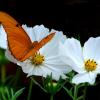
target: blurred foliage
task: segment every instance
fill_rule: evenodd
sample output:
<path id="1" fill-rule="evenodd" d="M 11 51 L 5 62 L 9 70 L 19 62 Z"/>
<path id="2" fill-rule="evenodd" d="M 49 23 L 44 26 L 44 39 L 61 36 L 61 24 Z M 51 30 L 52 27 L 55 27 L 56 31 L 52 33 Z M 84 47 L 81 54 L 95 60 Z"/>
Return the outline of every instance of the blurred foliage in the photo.
<path id="1" fill-rule="evenodd" d="M 43 86 L 45 90 L 49 93 L 53 95 L 60 91 L 63 86 L 67 81 L 66 79 L 66 81 L 61 78 L 57 81 L 53 81 L 52 78 L 52 74 L 51 76 L 47 76 L 44 80 L 43 78 Z"/>
<path id="2" fill-rule="evenodd" d="M 17 100 L 17 99 L 23 92 L 24 88 L 20 89 L 16 91 L 12 88 L 11 88 L 4 86 L 0 86 L 0 100 Z"/>
<path id="3" fill-rule="evenodd" d="M 21 82 L 17 81 L 21 78 L 23 78 L 19 75 L 21 75 L 20 72 L 21 74 L 20 68 L 17 68 L 15 74 L 7 74 L 8 68 L 11 68 L 7 66 L 11 64 L 10 63 L 5 56 L 5 50 L 0 48 L 0 100 L 19 100 L 16 98 L 20 97 L 24 90 L 24 88 L 21 88 L 24 86 L 21 86 Z M 12 71 L 11 69 L 10 71 Z"/>
<path id="4" fill-rule="evenodd" d="M 0 64 L 5 64 L 9 62 L 5 56 L 5 50 L 0 48 Z"/>

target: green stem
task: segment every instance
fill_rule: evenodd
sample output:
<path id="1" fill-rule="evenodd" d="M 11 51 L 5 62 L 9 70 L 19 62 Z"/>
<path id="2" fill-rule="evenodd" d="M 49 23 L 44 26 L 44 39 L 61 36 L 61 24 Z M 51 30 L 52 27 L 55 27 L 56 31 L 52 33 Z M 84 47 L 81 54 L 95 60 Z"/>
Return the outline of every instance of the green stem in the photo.
<path id="1" fill-rule="evenodd" d="M 4 83 L 6 79 L 6 69 L 5 65 L 1 65 L 1 79 L 2 83 Z"/>
<path id="2" fill-rule="evenodd" d="M 50 100 L 53 100 L 53 95 L 51 95 Z"/>
<path id="3" fill-rule="evenodd" d="M 73 96 L 71 91 L 69 90 L 67 90 L 69 89 L 63 86 L 63 88 L 68 94 L 72 99 L 73 100 Z"/>
<path id="4" fill-rule="evenodd" d="M 83 94 L 84 92 L 83 100 L 87 99 L 86 98 L 86 95 L 87 85 L 86 83 L 84 89 Z"/>
<path id="5" fill-rule="evenodd" d="M 73 100 L 77 100 L 77 96 L 78 90 L 77 89 L 77 85 L 75 85 L 74 88 L 74 95 Z"/>
<path id="6" fill-rule="evenodd" d="M 30 100 L 31 98 L 32 87 L 33 85 L 32 79 L 30 79 L 30 84 L 29 89 L 28 96 L 27 100 Z"/>
<path id="7" fill-rule="evenodd" d="M 32 76 L 31 79 L 33 82 L 34 83 L 38 86 L 45 92 L 47 93 L 47 90 L 42 87 Z"/>
<path id="8" fill-rule="evenodd" d="M 15 75 L 15 78 L 13 84 L 13 86 L 16 86 L 20 78 L 21 74 L 21 69 L 19 68 L 18 67 Z"/>

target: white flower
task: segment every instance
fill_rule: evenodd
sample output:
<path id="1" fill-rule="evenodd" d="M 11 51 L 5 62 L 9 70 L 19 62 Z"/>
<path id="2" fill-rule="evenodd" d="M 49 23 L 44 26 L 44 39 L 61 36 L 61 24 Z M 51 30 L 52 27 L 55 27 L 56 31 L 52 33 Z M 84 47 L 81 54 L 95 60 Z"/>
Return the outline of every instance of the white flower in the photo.
<path id="1" fill-rule="evenodd" d="M 4 30 L 2 25 L 0 25 L 0 48 L 7 49 L 7 37 L 5 31 L 6 30 Z"/>
<path id="2" fill-rule="evenodd" d="M 41 48 L 40 49 L 36 55 L 31 59 L 30 58 L 25 60 L 26 61 L 21 62 L 16 60 L 11 54 L 8 49 L 7 51 L 6 49 L 6 57 L 11 61 L 22 67 L 23 72 L 28 74 L 28 76 L 32 76 L 33 75 L 47 77 L 45 76 L 50 75 L 52 74 L 52 78 L 56 80 L 58 80 L 60 77 L 61 76 L 64 80 L 66 77 L 64 73 L 67 73 L 71 71 L 71 68 L 70 67 L 66 67 L 64 63 L 60 60 L 60 56 L 58 54 L 60 53 L 58 52 L 59 46 L 59 41 L 60 41 L 64 42 L 66 38 L 65 35 L 64 36 L 62 32 L 54 31 L 56 30 L 51 30 L 51 32 L 46 28 L 42 25 L 38 26 L 37 24 L 36 26 L 32 28 L 28 27 L 25 25 L 22 26 L 27 33 L 31 39 L 32 43 L 34 41 L 38 41 L 38 42 L 48 35 L 52 32 L 56 32 L 56 33 L 52 40 L 46 44 L 46 45 Z"/>
<path id="3" fill-rule="evenodd" d="M 95 81 L 98 73 L 100 73 L 100 37 L 94 38 L 91 37 L 87 42 L 86 41 L 84 45 L 82 48 L 80 42 L 77 40 L 73 38 L 69 39 L 68 39 L 63 43 L 65 44 L 60 43 L 60 47 L 59 50 L 60 50 L 59 52 L 61 56 L 61 58 L 63 62 L 71 67 L 72 67 L 72 69 L 78 73 L 78 74 L 73 77 L 72 82 L 73 83 L 77 84 L 87 82 L 91 84 L 94 84 Z"/>

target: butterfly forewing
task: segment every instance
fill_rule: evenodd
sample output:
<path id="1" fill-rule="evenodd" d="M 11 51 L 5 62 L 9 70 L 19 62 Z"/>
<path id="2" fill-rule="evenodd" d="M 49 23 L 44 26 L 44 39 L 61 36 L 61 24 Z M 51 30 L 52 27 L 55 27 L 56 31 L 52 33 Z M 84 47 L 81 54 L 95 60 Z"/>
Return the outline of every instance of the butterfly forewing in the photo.
<path id="1" fill-rule="evenodd" d="M 3 12 L 0 12 L 0 21 L 4 28 L 7 33 L 7 35 L 8 37 L 13 36 L 15 35 L 17 39 L 18 36 L 20 39 L 21 35 L 25 41 L 26 39 L 26 43 L 30 43 L 31 45 L 31 41 L 29 37 L 25 31 L 19 24 L 16 20 L 9 15 Z M 20 41 L 22 42 L 21 39 Z"/>
<path id="2" fill-rule="evenodd" d="M 38 48 L 40 48 L 46 44 L 54 37 L 55 33 L 52 33 L 50 34 L 40 41 L 39 44 Z"/>
<path id="3" fill-rule="evenodd" d="M 17 21 L 9 15 L 3 12 L 0 12 L 0 21 L 4 28 L 7 34 L 8 46 L 11 53 L 16 59 L 20 61 L 24 61 L 25 60 L 31 56 L 32 56 L 43 46 L 52 39 L 55 33 L 52 33 L 40 41 L 39 43 L 35 41 L 35 42 L 32 43 L 29 37 L 22 27 L 21 27 Z"/>
<path id="4" fill-rule="evenodd" d="M 0 21 L 4 28 L 7 34 L 8 43 L 10 51 L 14 57 L 18 60 L 19 60 L 25 56 L 25 55 L 29 49 L 32 45 L 32 43 L 29 37 L 22 27 L 20 26 L 18 22 L 9 15 L 3 12 L 0 12 Z"/>

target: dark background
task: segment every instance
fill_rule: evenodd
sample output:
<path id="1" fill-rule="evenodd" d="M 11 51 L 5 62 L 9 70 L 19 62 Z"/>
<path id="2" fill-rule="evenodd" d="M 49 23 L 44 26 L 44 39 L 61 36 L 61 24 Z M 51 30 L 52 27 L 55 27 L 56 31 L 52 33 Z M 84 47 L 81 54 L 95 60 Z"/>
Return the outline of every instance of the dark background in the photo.
<path id="1" fill-rule="evenodd" d="M 0 0 L 0 10 L 8 13 L 15 18 L 18 22 L 22 24 L 26 24 L 29 26 L 33 26 L 39 24 L 44 24 L 46 28 L 47 27 L 51 29 L 53 29 L 52 28 L 57 30 L 62 31 L 69 37 L 71 37 L 71 36 L 75 37 L 79 34 L 80 35 L 80 39 L 82 42 L 83 43 L 91 36 L 95 37 L 100 35 L 100 2 L 95 2 L 87 0 Z M 100 86 L 98 85 L 96 86 L 88 87 L 87 95 L 87 99 L 85 100 L 100 100 Z M 49 100 L 49 94 L 46 94 L 40 90 L 37 86 L 35 86 L 33 92 L 33 98 L 37 98 L 33 100 L 40 100 L 39 98 L 46 100 Z M 55 99 L 56 100 L 71 100 L 66 94 L 63 89 L 60 92 L 56 94 Z M 23 99 L 20 100 L 24 100 L 24 97 Z M 28 91 L 24 92 L 27 93 L 27 92 Z M 98 80 L 99 82 L 99 77 Z"/>
<path id="2" fill-rule="evenodd" d="M 84 43 L 84 40 L 88 39 L 88 37 L 93 36 L 98 36 L 100 32 L 100 2 L 95 2 L 88 0 L 0 0 L 0 10 L 5 11 L 14 17 L 18 22 L 22 24 L 26 24 L 30 26 L 33 26 L 37 24 L 43 24 L 47 27 L 52 28 L 59 30 L 61 30 L 68 36 L 74 36 L 78 34 L 80 34 L 83 41 Z"/>

